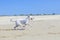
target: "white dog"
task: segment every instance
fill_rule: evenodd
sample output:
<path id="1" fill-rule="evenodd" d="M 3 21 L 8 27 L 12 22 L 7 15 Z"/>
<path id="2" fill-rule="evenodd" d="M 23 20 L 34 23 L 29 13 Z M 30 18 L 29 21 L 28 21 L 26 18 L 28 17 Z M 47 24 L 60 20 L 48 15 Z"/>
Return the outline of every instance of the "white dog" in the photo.
<path id="1" fill-rule="evenodd" d="M 32 20 L 34 19 L 29 16 L 26 17 L 28 18 L 23 19 L 19 19 L 15 21 L 13 21 L 11 18 L 10 21 L 14 22 L 15 22 L 15 26 L 14 28 L 15 30 L 18 26 L 22 26 L 22 24 L 24 28 L 27 24 L 28 26 L 31 19 Z"/>

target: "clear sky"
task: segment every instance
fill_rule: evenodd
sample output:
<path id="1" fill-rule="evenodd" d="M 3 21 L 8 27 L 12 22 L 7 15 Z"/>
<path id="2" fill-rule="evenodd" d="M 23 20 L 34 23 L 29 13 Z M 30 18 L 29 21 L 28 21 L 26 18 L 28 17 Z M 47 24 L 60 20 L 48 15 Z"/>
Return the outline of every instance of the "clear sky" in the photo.
<path id="1" fill-rule="evenodd" d="M 0 15 L 11 15 L 18 14 L 16 15 L 23 14 L 30 14 L 30 13 L 35 14 L 39 14 L 42 13 L 40 14 L 44 13 L 48 13 L 46 14 L 51 13 L 53 13 L 60 14 L 60 0 L 0 0 Z"/>

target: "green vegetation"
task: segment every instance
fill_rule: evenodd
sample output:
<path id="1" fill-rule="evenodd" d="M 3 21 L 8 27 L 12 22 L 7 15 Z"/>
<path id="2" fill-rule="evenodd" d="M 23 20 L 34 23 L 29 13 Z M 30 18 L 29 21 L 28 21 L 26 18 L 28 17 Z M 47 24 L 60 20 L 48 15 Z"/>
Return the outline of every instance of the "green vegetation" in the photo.
<path id="1" fill-rule="evenodd" d="M 1 16 L 28 16 L 28 15 L 32 16 L 36 16 L 45 15 L 57 15 L 54 13 L 50 14 L 46 13 L 48 14 L 44 13 L 45 14 L 35 14 L 29 13 L 31 14 L 23 14 L 15 15 L 17 14 L 11 15 L 0 15 Z"/>

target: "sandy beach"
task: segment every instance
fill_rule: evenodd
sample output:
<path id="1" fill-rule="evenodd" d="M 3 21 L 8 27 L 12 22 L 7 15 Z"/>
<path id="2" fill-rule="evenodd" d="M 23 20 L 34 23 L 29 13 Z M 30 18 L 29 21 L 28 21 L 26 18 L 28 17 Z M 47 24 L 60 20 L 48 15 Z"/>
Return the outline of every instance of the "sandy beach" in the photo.
<path id="1" fill-rule="evenodd" d="M 0 40 L 60 40 L 60 15 L 47 15 L 43 16 L 44 15 L 40 16 L 30 16 L 34 18 L 34 20 L 28 23 L 32 26 L 27 25 L 25 29 L 26 30 L 12 30 L 15 25 L 15 23 L 10 21 L 10 19 L 14 19 L 13 20 L 26 18 L 26 16 L 1 16 L 0 19 Z M 20 28 L 19 26 L 18 28 Z"/>

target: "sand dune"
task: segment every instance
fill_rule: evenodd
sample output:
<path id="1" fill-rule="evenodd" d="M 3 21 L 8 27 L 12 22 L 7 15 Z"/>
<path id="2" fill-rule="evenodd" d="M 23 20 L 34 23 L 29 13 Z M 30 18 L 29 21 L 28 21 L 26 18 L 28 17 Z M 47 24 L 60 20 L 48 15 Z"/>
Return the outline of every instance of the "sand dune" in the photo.
<path id="1" fill-rule="evenodd" d="M 14 22 L 10 22 L 10 19 L 16 20 L 16 19 L 22 19 L 25 18 L 26 16 L 4 16 L 4 17 L 0 17 L 0 40 L 60 40 L 60 15 L 50 15 L 49 16 L 47 15 L 47 16 L 31 16 L 31 17 L 34 17 L 34 20 L 30 22 L 29 23 L 31 26 L 27 25 L 25 30 L 12 30 L 15 25 L 15 23 Z M 19 28 L 21 28 L 19 27 Z M 32 26 L 32 27 L 31 27 Z"/>

